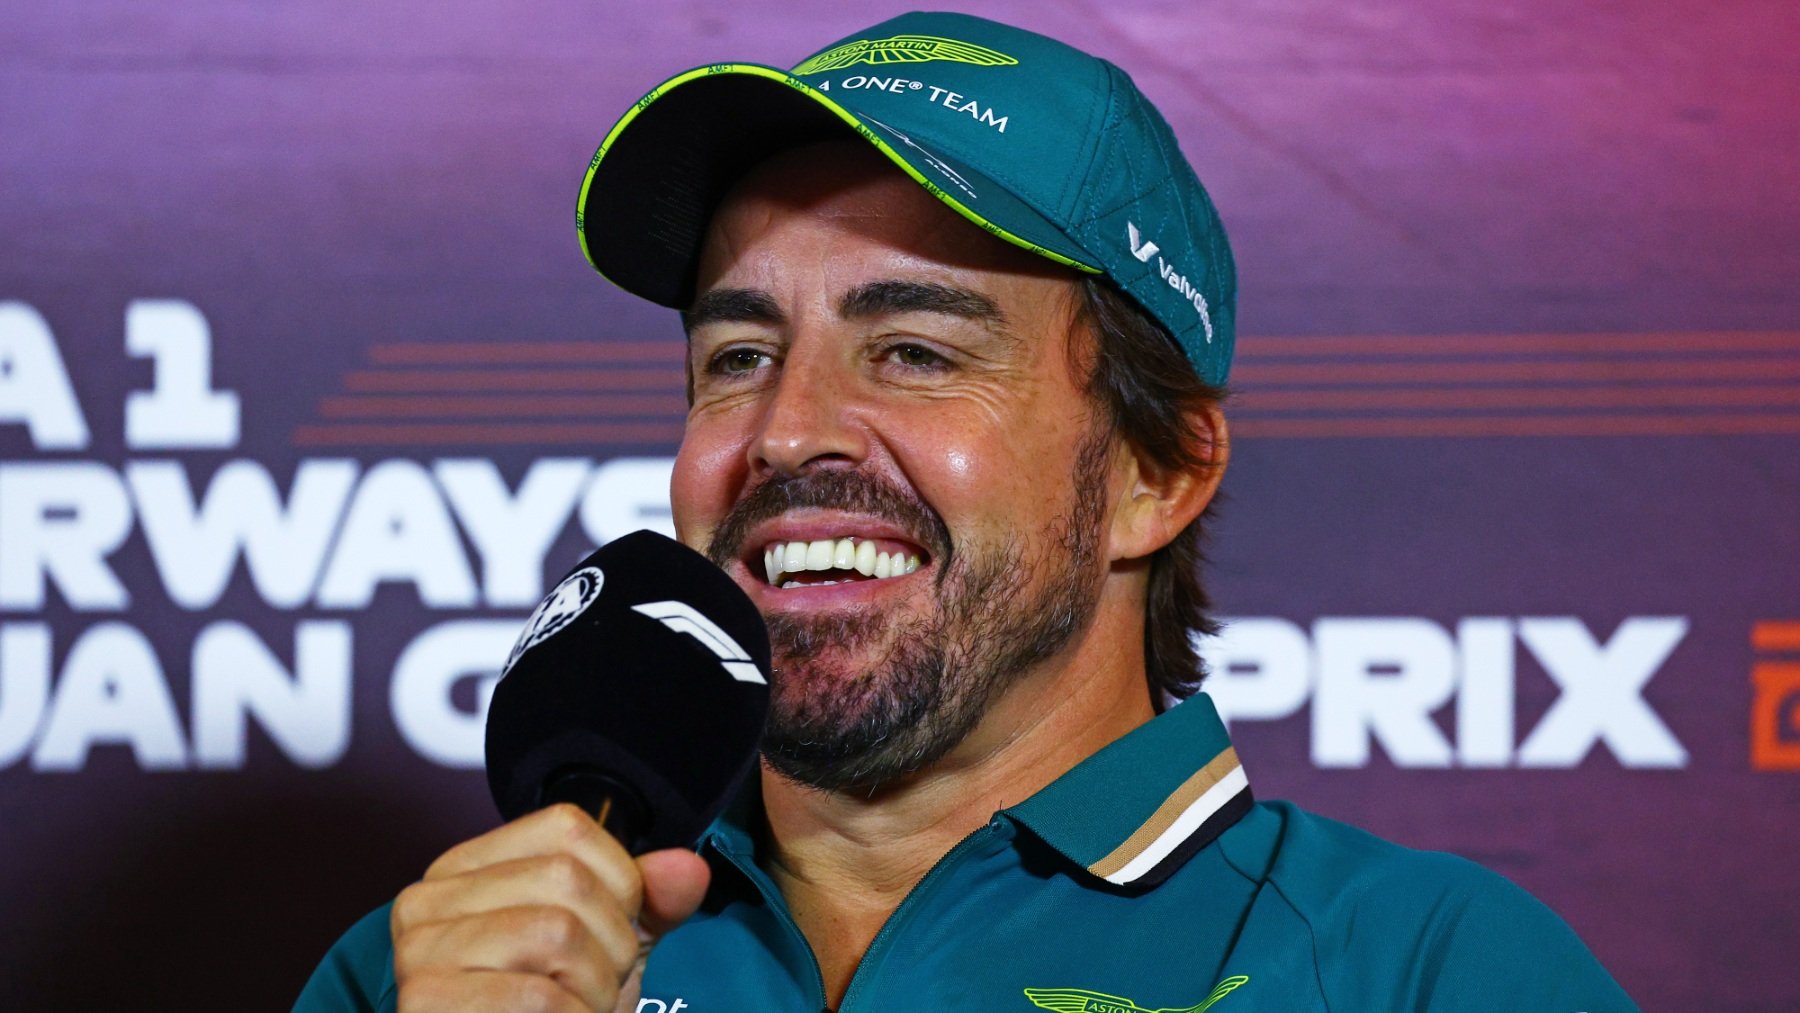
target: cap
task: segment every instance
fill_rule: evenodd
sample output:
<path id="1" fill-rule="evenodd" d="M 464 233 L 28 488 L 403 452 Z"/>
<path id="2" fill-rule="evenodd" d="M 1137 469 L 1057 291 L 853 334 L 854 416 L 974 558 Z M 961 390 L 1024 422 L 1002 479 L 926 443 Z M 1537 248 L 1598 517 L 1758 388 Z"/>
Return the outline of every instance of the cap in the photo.
<path id="1" fill-rule="evenodd" d="M 607 134 L 590 163 L 579 197 L 577 227 L 584 253 L 602 275 L 633 294 L 676 309 L 688 307 L 708 221 L 727 190 L 753 166 L 789 146 L 856 133 L 947 206 L 993 235 L 1062 264 L 1108 277 L 1170 331 L 1203 380 L 1224 383 L 1234 346 L 1235 271 L 1223 224 L 1163 117 L 1119 67 L 1047 37 L 970 15 L 911 12 L 845 38 L 787 70 L 751 63 L 717 63 L 674 76 L 642 97 Z"/>

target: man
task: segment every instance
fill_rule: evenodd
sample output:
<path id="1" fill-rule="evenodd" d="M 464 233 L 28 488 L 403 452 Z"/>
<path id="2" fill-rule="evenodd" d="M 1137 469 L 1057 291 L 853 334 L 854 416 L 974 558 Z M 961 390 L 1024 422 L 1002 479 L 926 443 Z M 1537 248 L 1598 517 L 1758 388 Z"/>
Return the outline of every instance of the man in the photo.
<path id="1" fill-rule="evenodd" d="M 583 189 L 579 229 L 593 265 L 630 291 L 685 311 L 691 407 L 671 490 L 678 532 L 734 576 L 768 619 L 776 667 L 762 775 L 698 848 L 632 857 L 574 809 L 548 809 L 449 850 L 397 902 L 351 929 L 309 984 L 301 1009 L 808 1010 L 1621 1010 L 1632 1004 L 1556 916 L 1500 878 L 1452 857 L 1410 852 L 1282 804 L 1256 804 L 1217 715 L 1203 695 L 1170 707 L 1199 682 L 1191 635 L 1212 630 L 1197 576 L 1199 523 L 1217 488 L 1230 446 L 1219 400 L 1233 342 L 1234 278 L 1222 226 L 1161 118 L 1117 68 L 1039 36 L 960 15 L 913 14 L 873 27 L 786 71 L 721 64 L 670 80 L 637 105 L 603 142 Z"/>

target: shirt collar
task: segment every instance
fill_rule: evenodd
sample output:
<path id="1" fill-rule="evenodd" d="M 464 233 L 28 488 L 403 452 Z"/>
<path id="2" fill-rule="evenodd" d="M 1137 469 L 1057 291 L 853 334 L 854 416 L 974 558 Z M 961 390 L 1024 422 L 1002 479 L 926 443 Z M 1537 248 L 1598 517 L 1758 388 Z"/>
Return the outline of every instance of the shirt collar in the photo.
<path id="1" fill-rule="evenodd" d="M 1254 801 L 1245 775 L 1214 704 L 1200 692 L 1105 747 L 1025 801 L 1001 812 L 1089 873 L 1114 885 L 1147 888 L 1157 885 L 1247 813 Z M 759 775 L 754 769 L 737 795 L 706 835 L 706 841 L 729 857 L 749 859 L 755 855 L 755 838 L 763 818 Z"/>
<path id="2" fill-rule="evenodd" d="M 1214 705 L 1203 692 L 1179 704 L 1100 750 L 1027 800 L 1003 812 L 1093 875 L 1115 885 L 1148 888 L 1160 883 L 1247 813 L 1254 802 L 1246 777 Z"/>

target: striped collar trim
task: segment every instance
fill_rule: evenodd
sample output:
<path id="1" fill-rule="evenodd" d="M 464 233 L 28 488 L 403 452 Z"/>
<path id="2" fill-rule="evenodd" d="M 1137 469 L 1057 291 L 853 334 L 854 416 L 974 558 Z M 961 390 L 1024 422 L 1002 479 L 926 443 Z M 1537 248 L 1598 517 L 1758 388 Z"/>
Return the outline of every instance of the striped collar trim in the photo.
<path id="1" fill-rule="evenodd" d="M 1241 798 L 1247 808 L 1250 796 L 1248 781 L 1233 747 L 1229 747 L 1180 785 L 1147 820 L 1105 857 L 1087 866 L 1090 873 L 1117 885 L 1133 884 L 1161 870 L 1152 881 L 1159 881 L 1174 870 L 1169 861 L 1179 855 L 1182 861 L 1217 836 L 1244 814 L 1232 805 Z"/>
<path id="2" fill-rule="evenodd" d="M 1210 699 L 1200 693 L 1106 747 L 1036 795 L 1006 812 L 1088 873 L 1115 886 L 1149 888 L 1161 883 L 1248 812 L 1254 801 L 1245 772 Z"/>

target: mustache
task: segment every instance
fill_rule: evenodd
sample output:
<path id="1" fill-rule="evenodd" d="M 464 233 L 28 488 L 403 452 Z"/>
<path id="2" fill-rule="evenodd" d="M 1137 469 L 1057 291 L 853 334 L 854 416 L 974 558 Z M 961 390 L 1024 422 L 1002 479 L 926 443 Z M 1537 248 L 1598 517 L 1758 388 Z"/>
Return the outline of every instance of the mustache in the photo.
<path id="1" fill-rule="evenodd" d="M 939 571 L 947 570 L 951 552 L 950 535 L 941 517 L 914 493 L 876 474 L 855 470 L 826 469 L 767 480 L 747 493 L 728 513 L 708 543 L 706 554 L 716 565 L 723 566 L 742 554 L 749 529 L 792 510 L 806 508 L 833 509 L 870 515 L 898 525 L 943 564 Z"/>

